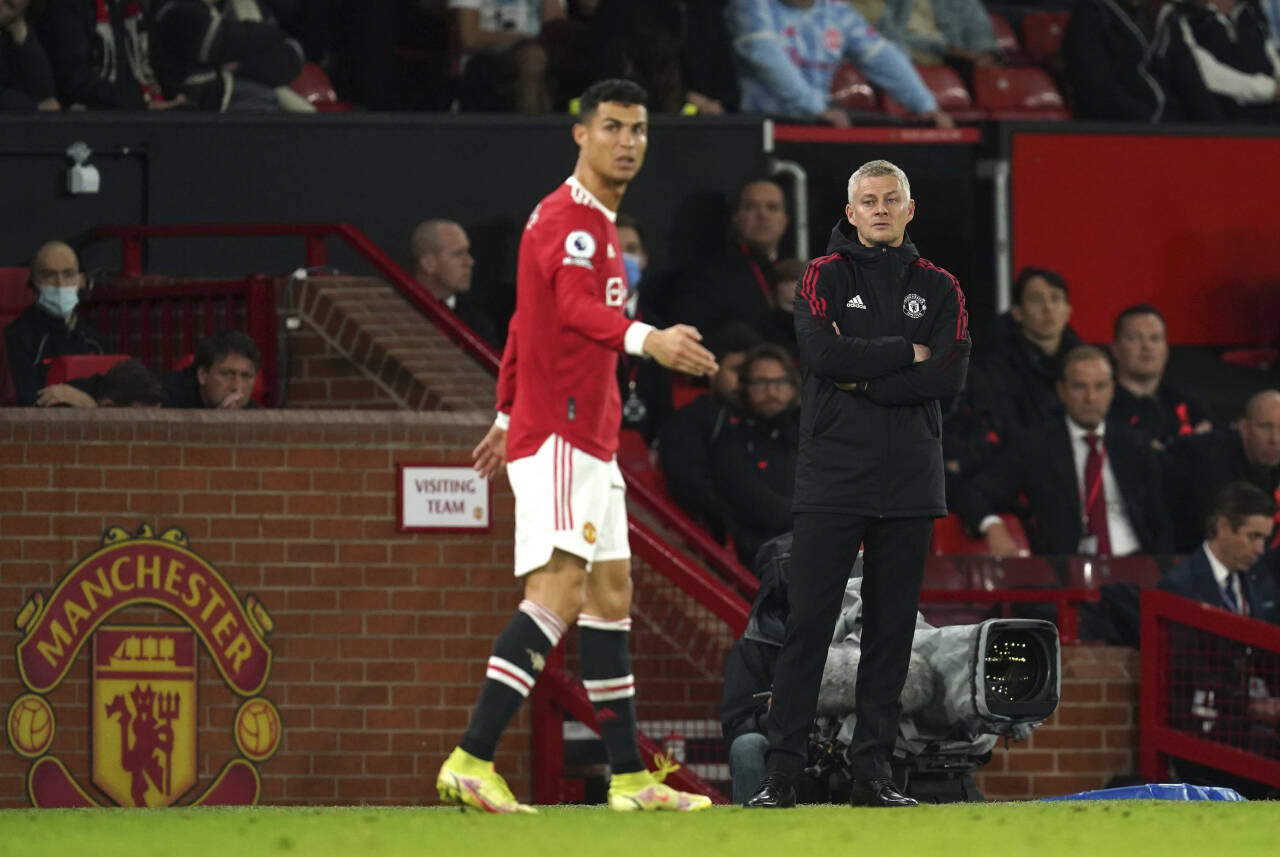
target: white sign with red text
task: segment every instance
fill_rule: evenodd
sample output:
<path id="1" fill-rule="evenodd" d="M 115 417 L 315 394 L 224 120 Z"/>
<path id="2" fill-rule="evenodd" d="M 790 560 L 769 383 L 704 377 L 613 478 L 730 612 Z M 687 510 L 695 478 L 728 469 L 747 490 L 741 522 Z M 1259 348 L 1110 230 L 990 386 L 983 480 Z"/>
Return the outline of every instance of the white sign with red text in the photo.
<path id="1" fill-rule="evenodd" d="M 479 474 L 471 466 L 398 464 L 399 528 L 403 531 L 419 530 L 486 531 L 491 527 L 491 488 L 489 480 Z"/>

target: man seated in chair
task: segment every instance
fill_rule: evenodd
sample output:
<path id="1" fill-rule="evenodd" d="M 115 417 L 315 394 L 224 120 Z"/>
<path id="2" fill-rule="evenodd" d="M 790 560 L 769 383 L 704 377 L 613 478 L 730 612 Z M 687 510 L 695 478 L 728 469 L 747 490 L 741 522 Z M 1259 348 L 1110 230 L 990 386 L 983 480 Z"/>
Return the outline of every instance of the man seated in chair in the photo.
<path id="1" fill-rule="evenodd" d="M 109 340 L 74 312 L 86 285 L 75 250 L 61 241 L 51 241 L 40 247 L 32 261 L 28 286 L 37 296 L 35 302 L 4 329 L 4 344 L 18 406 L 54 404 L 36 401 L 45 385 L 46 360 L 65 355 L 110 353 Z"/>
<path id="2" fill-rule="evenodd" d="M 253 339 L 241 331 L 226 329 L 197 344 L 193 364 L 187 368 L 168 372 L 163 379 L 166 407 L 196 409 L 255 409 L 259 406 L 252 399 L 253 388 L 261 365 L 260 351 Z"/>

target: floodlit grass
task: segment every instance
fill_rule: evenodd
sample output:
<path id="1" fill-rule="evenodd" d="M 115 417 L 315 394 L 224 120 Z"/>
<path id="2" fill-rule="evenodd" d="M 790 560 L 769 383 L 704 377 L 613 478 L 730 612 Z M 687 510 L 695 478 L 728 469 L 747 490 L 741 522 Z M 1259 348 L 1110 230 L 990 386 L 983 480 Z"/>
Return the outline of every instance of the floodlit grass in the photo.
<path id="1" fill-rule="evenodd" d="M 1181 803 L 1153 801 L 961 804 L 892 811 L 820 806 L 769 812 L 719 806 L 698 814 L 618 814 L 596 807 L 545 808 L 539 815 L 498 817 L 441 808 L 304 808 L 266 807 L 148 810 L 0 810 L 0 855 L 19 857 L 256 857 L 260 855 L 375 857 L 438 855 L 468 857 L 593 855 L 599 857 L 912 857 L 919 855 L 1003 857 L 1007 855 L 1094 857 L 1141 855 L 1274 855 L 1280 852 L 1280 803 Z"/>

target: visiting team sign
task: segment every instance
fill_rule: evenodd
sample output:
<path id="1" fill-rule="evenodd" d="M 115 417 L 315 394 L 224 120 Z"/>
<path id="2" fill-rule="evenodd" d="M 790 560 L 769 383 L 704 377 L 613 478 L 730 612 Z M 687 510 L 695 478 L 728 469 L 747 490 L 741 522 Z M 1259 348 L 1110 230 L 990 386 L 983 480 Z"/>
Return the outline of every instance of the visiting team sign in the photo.
<path id="1" fill-rule="evenodd" d="M 397 467 L 398 475 L 397 483 L 399 527 L 400 531 L 488 531 L 491 526 L 491 485 L 488 479 L 477 473 L 471 466 L 399 463 Z"/>

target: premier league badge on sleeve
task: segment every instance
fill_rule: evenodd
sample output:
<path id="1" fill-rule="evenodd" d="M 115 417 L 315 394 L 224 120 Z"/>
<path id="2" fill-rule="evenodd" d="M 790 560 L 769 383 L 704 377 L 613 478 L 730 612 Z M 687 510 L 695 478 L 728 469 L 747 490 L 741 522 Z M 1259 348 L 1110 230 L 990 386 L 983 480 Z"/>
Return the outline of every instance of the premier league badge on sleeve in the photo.
<path id="1" fill-rule="evenodd" d="M 926 312 L 927 306 L 924 298 L 914 293 L 910 293 L 904 298 L 903 307 L 904 314 L 913 319 L 920 319 Z"/>
<path id="2" fill-rule="evenodd" d="M 572 264 L 593 270 L 592 259 L 596 250 L 596 243 L 594 237 L 586 230 L 574 230 L 568 234 L 565 240 L 564 247 L 566 254 L 562 261 L 563 264 Z"/>

